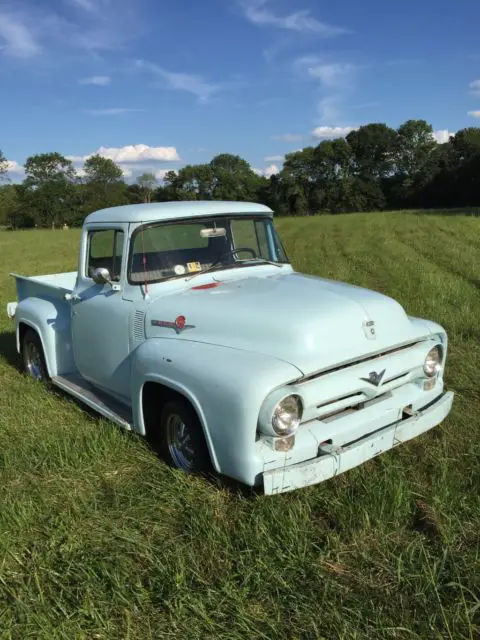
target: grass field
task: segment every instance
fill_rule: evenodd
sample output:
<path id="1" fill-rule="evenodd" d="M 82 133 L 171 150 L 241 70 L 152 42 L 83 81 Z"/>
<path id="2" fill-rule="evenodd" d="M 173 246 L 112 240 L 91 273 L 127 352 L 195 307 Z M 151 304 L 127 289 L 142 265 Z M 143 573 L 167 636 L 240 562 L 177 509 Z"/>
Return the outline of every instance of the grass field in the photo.
<path id="1" fill-rule="evenodd" d="M 141 440 L 83 411 L 76 403 L 24 377 L 18 370 L 12 323 L 6 318 L 5 303 L 15 299 L 14 282 L 7 274 L 12 270 L 30 275 L 76 269 L 78 230 L 0 232 L 0 639 L 31 639 L 274 639 L 479 639 L 480 621 L 480 217 L 397 214 L 339 215 L 278 222 L 288 252 L 297 270 L 367 286 L 394 296 L 410 314 L 434 319 L 447 329 L 451 340 L 446 383 L 457 392 L 452 414 L 439 428 L 350 472 L 312 488 L 269 498 L 176 472 L 159 461 Z"/>

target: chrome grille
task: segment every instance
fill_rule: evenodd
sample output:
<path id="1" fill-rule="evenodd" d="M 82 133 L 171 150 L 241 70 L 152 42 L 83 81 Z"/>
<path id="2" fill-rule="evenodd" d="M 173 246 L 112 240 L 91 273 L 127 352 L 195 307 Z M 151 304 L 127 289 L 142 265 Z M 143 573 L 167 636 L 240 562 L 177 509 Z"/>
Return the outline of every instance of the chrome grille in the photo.
<path id="1" fill-rule="evenodd" d="M 329 422 L 339 417 L 355 411 L 360 411 L 374 402 L 379 402 L 388 397 L 391 392 L 418 379 L 423 377 L 424 342 L 415 342 L 364 358 L 357 359 L 346 364 L 325 370 L 319 374 L 307 377 L 292 386 L 297 388 L 304 401 L 303 423 L 315 420 Z M 377 384 L 369 380 L 372 369 L 385 370 L 385 377 Z"/>

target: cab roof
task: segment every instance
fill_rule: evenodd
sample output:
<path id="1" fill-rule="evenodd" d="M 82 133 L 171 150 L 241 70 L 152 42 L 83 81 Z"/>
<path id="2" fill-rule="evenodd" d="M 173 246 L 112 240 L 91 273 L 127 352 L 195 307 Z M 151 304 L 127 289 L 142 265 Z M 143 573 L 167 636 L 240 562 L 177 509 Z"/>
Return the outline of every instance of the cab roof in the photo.
<path id="1" fill-rule="evenodd" d="M 273 212 L 269 207 L 259 204 L 247 202 L 221 201 L 171 201 L 173 202 L 149 203 L 121 206 L 106 208 L 92 213 L 86 217 L 84 224 L 97 223 L 148 223 L 195 217 L 203 217 L 227 215 L 231 214 L 238 215 L 257 215 L 272 216 Z"/>

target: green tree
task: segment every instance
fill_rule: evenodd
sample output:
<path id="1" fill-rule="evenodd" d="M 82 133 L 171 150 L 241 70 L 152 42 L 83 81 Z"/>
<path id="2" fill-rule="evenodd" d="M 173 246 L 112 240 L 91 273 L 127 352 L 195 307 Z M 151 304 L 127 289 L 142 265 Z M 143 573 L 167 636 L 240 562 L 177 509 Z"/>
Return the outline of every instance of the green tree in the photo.
<path id="1" fill-rule="evenodd" d="M 17 223 L 17 217 L 19 202 L 17 192 L 15 185 L 7 184 L 3 185 L 0 185 L 0 226 L 9 225 L 16 229 Z"/>
<path id="2" fill-rule="evenodd" d="M 261 182 L 247 161 L 238 156 L 229 154 L 220 154 L 213 158 L 209 165 L 212 172 L 212 198 L 216 200 L 228 200 L 247 201 L 255 199 L 256 194 L 259 188 Z"/>
<path id="3" fill-rule="evenodd" d="M 37 224 L 54 228 L 56 224 L 61 224 L 71 216 L 74 202 L 74 187 L 75 173 L 72 163 L 59 153 L 54 152 L 30 156 L 25 163 L 25 171 L 26 177 L 18 191 L 20 209 L 25 216 L 31 215 Z"/>
<path id="4" fill-rule="evenodd" d="M 360 127 L 358 130 L 352 131 L 347 135 L 346 140 L 350 146 L 353 152 L 353 159 L 357 175 L 368 180 L 377 180 L 385 177 L 391 175 L 395 167 L 395 156 L 397 135 L 396 131 L 390 128 L 385 123 L 373 123 Z"/>
<path id="5" fill-rule="evenodd" d="M 398 128 L 397 145 L 397 149 L 395 161 L 398 172 L 413 179 L 425 173 L 425 169 L 430 166 L 433 154 L 437 144 L 434 139 L 432 126 L 424 120 L 408 120 Z"/>
<path id="6" fill-rule="evenodd" d="M 99 209 L 124 204 L 127 202 L 126 184 L 123 179 L 123 173 L 121 168 L 112 160 L 98 155 L 90 156 L 85 162 L 83 168 L 85 173 L 83 206 L 84 214 L 87 214 Z"/>
<path id="7" fill-rule="evenodd" d="M 137 177 L 137 184 L 139 188 L 143 203 L 150 203 L 156 188 L 158 187 L 158 182 L 156 177 L 154 173 L 150 172 L 146 172 Z"/>
<path id="8" fill-rule="evenodd" d="M 7 179 L 8 175 L 8 162 L 2 151 L 0 149 L 0 182 L 1 182 Z"/>
<path id="9" fill-rule="evenodd" d="M 215 180 L 215 175 L 210 165 L 206 164 L 200 164 L 198 165 L 188 165 L 182 168 L 175 177 L 175 186 L 178 199 L 183 200 L 212 200 Z"/>
<path id="10" fill-rule="evenodd" d="M 307 147 L 302 150 L 287 154 L 285 160 L 281 176 L 284 189 L 284 195 L 287 201 L 287 208 L 288 212 L 294 215 L 308 215 L 312 199 L 320 180 L 319 169 L 315 154 L 315 147 Z"/>
<path id="11" fill-rule="evenodd" d="M 397 133 L 395 160 L 396 174 L 385 179 L 384 190 L 390 202 L 395 206 L 405 207 L 418 204 L 423 189 L 432 179 L 437 169 L 437 151 L 438 145 L 433 136 L 433 127 L 424 120 L 408 120 L 399 127 Z"/>

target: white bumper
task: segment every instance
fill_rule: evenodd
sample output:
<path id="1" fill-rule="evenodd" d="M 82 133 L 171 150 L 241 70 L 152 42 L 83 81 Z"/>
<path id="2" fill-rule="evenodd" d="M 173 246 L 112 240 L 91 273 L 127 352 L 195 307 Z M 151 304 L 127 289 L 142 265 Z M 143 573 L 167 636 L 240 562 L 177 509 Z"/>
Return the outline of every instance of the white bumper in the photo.
<path id="1" fill-rule="evenodd" d="M 303 487 L 321 482 L 355 467 L 406 441 L 414 438 L 439 424 L 447 416 L 451 409 L 454 396 L 453 392 L 446 392 L 426 408 L 417 412 L 413 417 L 399 421 L 362 438 L 355 442 L 343 447 L 326 447 L 320 450 L 319 457 L 300 463 L 264 472 L 263 477 L 265 494 L 275 494 L 294 490 Z"/>

